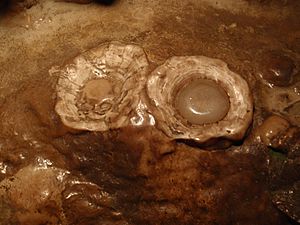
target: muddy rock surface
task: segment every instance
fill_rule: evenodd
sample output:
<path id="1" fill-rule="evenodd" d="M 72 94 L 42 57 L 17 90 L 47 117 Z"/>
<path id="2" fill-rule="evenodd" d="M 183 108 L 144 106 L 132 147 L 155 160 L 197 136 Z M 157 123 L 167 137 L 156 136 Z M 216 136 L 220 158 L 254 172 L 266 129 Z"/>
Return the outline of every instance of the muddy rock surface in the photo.
<path id="1" fill-rule="evenodd" d="M 185 1 L 124 1 L 120 0 L 109 6 L 93 2 L 89 4 L 74 4 L 61 1 L 20 1 L 17 5 L 3 4 L 0 16 L 0 212 L 0 224 L 28 224 L 33 225 L 52 224 L 159 225 L 177 224 L 196 225 L 230 225 L 234 224 L 249 225 L 292 225 L 299 223 L 300 136 L 300 106 L 300 44 L 300 3 L 296 1 L 230 1 L 193 0 Z M 55 110 L 57 99 L 56 87 L 59 77 L 54 74 L 50 75 L 49 70 L 62 67 L 87 51 L 109 41 L 115 41 L 142 46 L 149 62 L 149 71 L 152 71 L 171 57 L 199 55 L 219 59 L 227 63 L 229 68 L 247 81 L 253 98 L 254 111 L 253 120 L 242 140 L 231 145 L 214 146 L 208 149 L 180 140 L 171 140 L 153 124 L 141 126 L 127 126 L 100 132 L 76 130 L 64 125 Z"/>

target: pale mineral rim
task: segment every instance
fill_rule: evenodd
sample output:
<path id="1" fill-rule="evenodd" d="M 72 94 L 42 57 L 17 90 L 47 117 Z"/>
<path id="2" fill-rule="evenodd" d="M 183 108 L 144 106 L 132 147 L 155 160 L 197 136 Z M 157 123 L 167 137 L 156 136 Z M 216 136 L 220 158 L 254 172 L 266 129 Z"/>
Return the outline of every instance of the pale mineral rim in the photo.
<path id="1" fill-rule="evenodd" d="M 140 99 L 140 91 L 144 88 L 146 81 L 146 75 L 148 71 L 148 61 L 145 53 L 142 48 L 136 45 L 127 45 L 117 42 L 111 42 L 100 45 L 79 55 L 61 69 L 58 74 L 59 78 L 56 88 L 57 94 L 57 101 L 55 109 L 64 124 L 68 127 L 79 130 L 102 131 L 119 128 L 130 124 L 130 116 L 135 111 Z M 100 102 L 87 103 L 83 102 L 81 95 L 82 90 L 90 80 L 104 79 L 109 81 L 113 86 L 113 94 L 109 101 L 104 104 Z M 100 106 L 102 110 L 97 110 Z"/>
<path id="2" fill-rule="evenodd" d="M 152 105 L 151 110 L 156 120 L 157 126 L 160 129 L 168 136 L 173 139 L 186 139 L 193 140 L 199 143 L 203 143 L 209 140 L 223 138 L 235 141 L 242 139 L 252 121 L 253 111 L 253 103 L 251 94 L 247 82 L 239 75 L 229 70 L 226 63 L 220 60 L 210 58 L 203 56 L 187 56 L 185 57 L 172 57 L 152 72 L 147 83 L 147 92 Z M 214 81 L 224 89 L 228 94 L 230 105 L 229 110 L 224 118 L 214 123 L 201 124 L 199 125 L 189 123 L 187 120 L 180 116 L 174 106 L 174 98 L 179 87 L 182 83 L 196 79 L 206 79 Z"/>

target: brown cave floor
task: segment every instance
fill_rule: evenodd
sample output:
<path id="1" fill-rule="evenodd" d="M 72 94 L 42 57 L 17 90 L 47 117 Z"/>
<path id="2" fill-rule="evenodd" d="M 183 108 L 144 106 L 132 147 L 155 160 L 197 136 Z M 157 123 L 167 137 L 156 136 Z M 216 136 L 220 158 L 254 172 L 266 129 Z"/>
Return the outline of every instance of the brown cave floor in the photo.
<path id="1" fill-rule="evenodd" d="M 169 224 L 206 225 L 266 225 L 297 224 L 273 205 L 270 194 L 272 190 L 293 184 L 300 179 L 300 156 L 290 159 L 280 153 L 269 154 L 270 149 L 254 142 L 254 131 L 270 113 L 264 105 L 264 94 L 270 87 L 261 82 L 259 75 L 267 67 L 273 67 L 264 61 L 270 52 L 287 56 L 293 60 L 296 68 L 300 71 L 300 1 L 261 1 L 225 0 L 221 1 L 199 0 L 180 1 L 172 0 L 117 1 L 110 6 L 94 3 L 86 5 L 44 0 L 24 3 L 18 6 L 11 5 L 0 14 L 0 182 L 14 182 L 24 175 L 15 175 L 20 169 L 29 168 L 24 180 L 38 197 L 45 189 L 36 184 L 54 178 L 42 170 L 42 176 L 29 171 L 31 167 L 46 167 L 57 177 L 63 173 L 62 187 L 56 185 L 59 195 L 51 194 L 41 200 L 30 197 L 32 202 L 25 208 L 27 189 L 20 193 L 20 200 L 13 200 L 17 195 L 0 185 L 0 224 L 104 224 L 165 225 Z M 152 127 L 128 128 L 103 133 L 85 132 L 73 132 L 64 127 L 54 111 L 56 77 L 50 77 L 48 72 L 51 67 L 61 65 L 82 52 L 100 44 L 112 40 L 138 44 L 145 49 L 152 70 L 171 56 L 192 55 L 203 55 L 225 61 L 231 69 L 246 79 L 253 93 L 255 109 L 253 124 L 245 141 L 224 150 L 204 150 L 181 143 L 167 141 L 163 134 Z M 293 84 L 300 88 L 299 72 L 294 75 Z M 48 193 L 56 193 L 50 185 L 46 185 Z"/>

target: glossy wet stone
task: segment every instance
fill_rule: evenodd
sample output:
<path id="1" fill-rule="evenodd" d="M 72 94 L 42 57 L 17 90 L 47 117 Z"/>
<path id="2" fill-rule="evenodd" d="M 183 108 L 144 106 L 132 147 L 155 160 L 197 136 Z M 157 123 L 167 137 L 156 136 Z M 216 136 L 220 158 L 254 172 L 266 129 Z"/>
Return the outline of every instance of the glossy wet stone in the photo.
<path id="1" fill-rule="evenodd" d="M 283 212 L 287 214 L 297 222 L 300 223 L 300 183 L 299 181 L 292 185 L 291 185 L 280 190 L 273 192 L 273 201 L 276 206 Z"/>
<path id="2" fill-rule="evenodd" d="M 289 57 L 281 53 L 274 52 L 270 52 L 263 55 L 264 59 L 261 59 L 263 68 L 262 75 L 261 73 L 262 78 L 272 85 L 281 86 L 287 86 L 291 84 L 293 79 L 292 78 L 295 69 L 295 65 L 292 59 Z"/>
<path id="3" fill-rule="evenodd" d="M 279 146 L 273 142 L 280 135 L 284 135 L 284 134 L 288 129 L 291 125 L 290 124 L 287 120 L 282 117 L 275 115 L 268 117 L 257 130 L 256 133 L 258 139 L 267 146 L 275 148 Z"/>

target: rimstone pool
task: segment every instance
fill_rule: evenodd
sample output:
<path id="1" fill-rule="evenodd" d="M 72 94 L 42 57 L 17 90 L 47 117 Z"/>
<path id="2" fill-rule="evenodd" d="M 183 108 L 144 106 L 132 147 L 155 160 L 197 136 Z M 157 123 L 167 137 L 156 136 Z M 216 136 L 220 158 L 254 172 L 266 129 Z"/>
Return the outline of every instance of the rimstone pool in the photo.
<path id="1" fill-rule="evenodd" d="M 291 225 L 300 224 L 300 2 L 289 0 L 188 0 L 116 1 L 112 2 L 36 0 L 0 2 L 0 215 L 0 225 L 16 224 L 33 225 L 52 224 L 73 225 L 235 225 Z"/>

